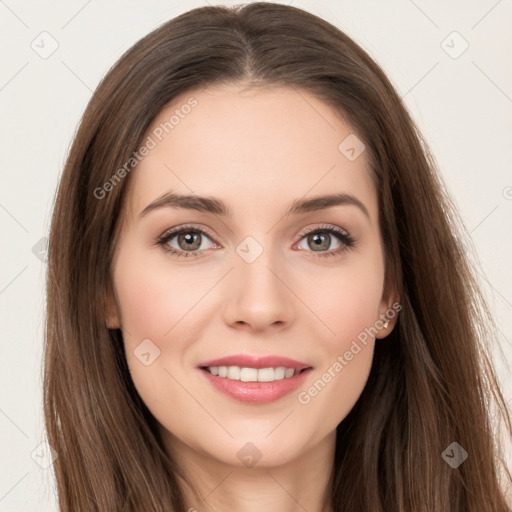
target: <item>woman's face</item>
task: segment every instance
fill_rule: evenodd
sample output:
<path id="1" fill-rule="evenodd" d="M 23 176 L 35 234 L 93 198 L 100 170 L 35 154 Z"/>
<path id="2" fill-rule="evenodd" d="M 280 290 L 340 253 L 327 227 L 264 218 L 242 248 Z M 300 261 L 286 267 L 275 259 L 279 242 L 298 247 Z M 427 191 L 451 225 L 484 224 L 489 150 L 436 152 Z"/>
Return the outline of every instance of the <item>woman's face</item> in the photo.
<path id="1" fill-rule="evenodd" d="M 182 95 L 160 113 L 147 131 L 139 165 L 132 172 L 124 206 L 124 223 L 112 268 L 116 300 L 108 311 L 107 326 L 122 329 L 128 365 L 137 391 L 158 422 L 169 449 L 179 446 L 230 465 L 284 465 L 334 436 L 337 425 L 345 418 L 362 392 L 369 374 L 376 337 L 385 337 L 393 328 L 394 318 L 385 329 L 381 318 L 398 298 L 393 290 L 384 290 L 384 254 L 379 230 L 377 194 L 368 171 L 367 154 L 351 128 L 339 119 L 328 106 L 310 94 L 290 88 L 251 90 L 225 85 Z M 314 198 L 339 195 L 340 200 L 309 203 Z M 178 207 L 169 195 L 192 196 Z M 183 232 L 164 236 L 183 227 Z M 208 371 L 205 366 L 222 367 Z"/>

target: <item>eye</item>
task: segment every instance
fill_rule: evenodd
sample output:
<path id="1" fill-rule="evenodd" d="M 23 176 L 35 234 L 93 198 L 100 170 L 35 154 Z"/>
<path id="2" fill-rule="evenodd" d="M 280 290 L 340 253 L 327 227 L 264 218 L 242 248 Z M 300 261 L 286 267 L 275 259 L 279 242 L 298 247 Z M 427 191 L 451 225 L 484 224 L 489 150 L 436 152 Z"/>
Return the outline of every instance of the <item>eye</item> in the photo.
<path id="1" fill-rule="evenodd" d="M 322 226 L 307 232 L 301 235 L 302 237 L 309 246 L 315 248 L 310 252 L 319 253 L 314 256 L 323 257 L 329 257 L 338 255 L 349 250 L 355 246 L 356 240 L 345 230 L 337 227 L 327 226 Z M 328 250 L 333 240 L 333 236 L 338 243 L 338 247 L 332 250 Z M 304 247 L 297 246 L 300 250 L 304 250 Z"/>
<path id="2" fill-rule="evenodd" d="M 206 230 L 192 226 L 182 226 L 166 232 L 157 239 L 156 244 L 161 246 L 165 251 L 170 253 L 177 257 L 198 257 L 206 249 L 219 246 L 211 241 L 212 236 Z M 304 251 L 305 247 L 300 247 L 300 243 L 304 240 L 314 250 L 305 251 L 315 253 L 315 257 L 330 257 L 338 255 L 349 250 L 355 246 L 356 240 L 345 230 L 337 227 L 327 226 L 321 226 L 301 234 L 301 241 L 297 245 L 298 249 Z M 333 240 L 338 242 L 338 248 L 328 250 Z M 210 240 L 211 244 L 204 247 L 205 238 Z"/>
<path id="3" fill-rule="evenodd" d="M 174 229 L 165 233 L 158 239 L 156 243 L 161 246 L 166 251 L 178 257 L 196 257 L 200 255 L 198 250 L 203 250 L 215 246 L 215 244 L 205 247 L 203 243 L 205 238 L 210 238 L 210 236 L 205 230 L 191 226 L 182 226 L 182 227 Z M 177 247 L 169 244 L 176 238 L 175 243 Z"/>

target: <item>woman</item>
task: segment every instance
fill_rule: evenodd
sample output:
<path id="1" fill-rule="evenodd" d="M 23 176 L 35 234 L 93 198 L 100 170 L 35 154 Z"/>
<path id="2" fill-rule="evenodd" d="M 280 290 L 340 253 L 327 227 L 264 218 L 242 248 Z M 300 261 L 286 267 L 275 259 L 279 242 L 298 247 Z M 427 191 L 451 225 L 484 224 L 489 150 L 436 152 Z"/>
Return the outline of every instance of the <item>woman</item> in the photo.
<path id="1" fill-rule="evenodd" d="M 55 465 L 60 511 L 91 510 L 243 510 L 508 512 L 503 476 L 510 480 L 490 418 L 495 406 L 502 415 L 507 432 L 512 432 L 508 411 L 491 366 L 487 344 L 493 333 L 491 320 L 459 243 L 463 231 L 424 142 L 391 85 L 377 64 L 347 36 L 325 21 L 296 7 L 256 2 L 239 8 L 201 7 L 176 17 L 134 45 L 107 74 L 90 101 L 70 152 L 59 187 L 50 232 L 45 359 L 45 413 L 49 442 L 58 454 Z"/>

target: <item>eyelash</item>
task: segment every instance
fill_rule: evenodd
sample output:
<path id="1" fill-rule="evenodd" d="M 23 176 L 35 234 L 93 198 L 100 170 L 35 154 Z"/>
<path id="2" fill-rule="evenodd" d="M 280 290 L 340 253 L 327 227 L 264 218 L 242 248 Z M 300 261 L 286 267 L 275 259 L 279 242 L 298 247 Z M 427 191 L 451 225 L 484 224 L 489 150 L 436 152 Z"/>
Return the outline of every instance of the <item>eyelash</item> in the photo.
<path id="1" fill-rule="evenodd" d="M 335 250 L 325 251 L 318 252 L 315 256 L 320 258 L 333 257 L 352 249 L 356 245 L 356 240 L 344 230 L 340 228 L 329 226 L 321 226 L 301 234 L 299 241 L 309 235 L 319 233 L 328 233 L 333 235 L 342 243 L 341 247 Z M 186 225 L 166 232 L 156 239 L 156 244 L 162 247 L 167 252 L 177 257 L 199 257 L 201 251 L 185 251 L 176 249 L 167 245 L 170 240 L 183 232 L 192 232 L 201 234 L 213 239 L 213 235 L 206 230 L 189 225 Z M 316 252 L 314 251 L 305 251 L 308 252 Z"/>

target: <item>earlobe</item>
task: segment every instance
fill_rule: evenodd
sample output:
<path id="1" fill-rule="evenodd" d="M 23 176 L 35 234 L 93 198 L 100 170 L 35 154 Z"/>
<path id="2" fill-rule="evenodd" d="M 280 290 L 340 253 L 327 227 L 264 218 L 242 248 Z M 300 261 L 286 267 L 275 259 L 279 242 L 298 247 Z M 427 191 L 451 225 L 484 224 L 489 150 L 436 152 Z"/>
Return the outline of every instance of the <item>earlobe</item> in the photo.
<path id="1" fill-rule="evenodd" d="M 376 338 L 381 339 L 386 338 L 393 330 L 397 322 L 399 311 L 401 310 L 400 297 L 396 285 L 393 285 L 391 293 L 386 294 L 382 299 L 379 318 L 375 325 L 377 327 L 378 331 Z"/>

